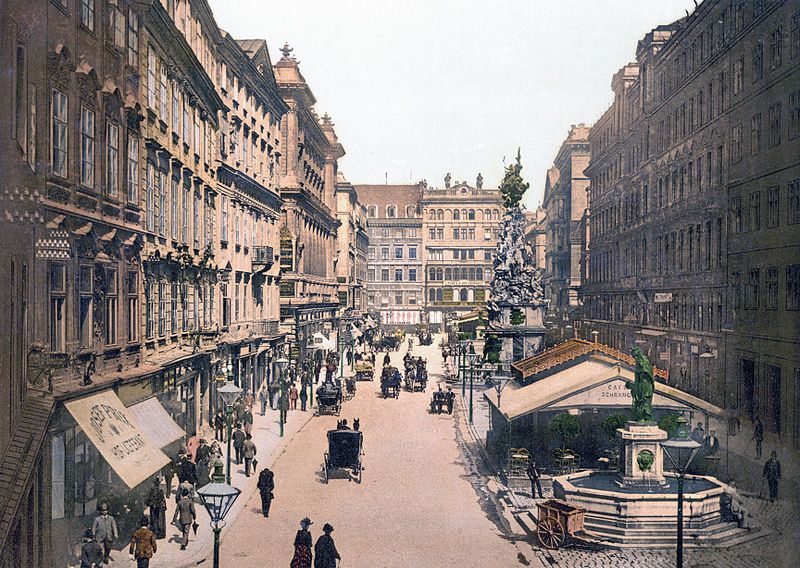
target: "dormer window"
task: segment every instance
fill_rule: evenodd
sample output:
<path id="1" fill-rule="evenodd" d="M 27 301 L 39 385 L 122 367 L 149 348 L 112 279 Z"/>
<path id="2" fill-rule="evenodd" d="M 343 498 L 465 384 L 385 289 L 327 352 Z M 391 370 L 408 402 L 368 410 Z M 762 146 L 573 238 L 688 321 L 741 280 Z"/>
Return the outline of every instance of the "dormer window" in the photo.
<path id="1" fill-rule="evenodd" d="M 397 216 L 397 211 L 396 206 L 392 205 L 388 205 L 386 210 L 387 214 L 387 218 L 396 218 Z"/>

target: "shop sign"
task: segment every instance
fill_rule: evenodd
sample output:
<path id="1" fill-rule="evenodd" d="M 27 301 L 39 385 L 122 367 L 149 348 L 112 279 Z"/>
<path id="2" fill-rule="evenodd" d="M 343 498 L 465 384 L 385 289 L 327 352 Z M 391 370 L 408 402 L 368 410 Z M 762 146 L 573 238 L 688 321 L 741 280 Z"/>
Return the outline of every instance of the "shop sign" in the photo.
<path id="1" fill-rule="evenodd" d="M 294 246 L 291 237 L 283 237 L 280 241 L 280 262 L 281 270 L 291 272 L 294 268 Z"/>
<path id="2" fill-rule="evenodd" d="M 673 294 L 671 293 L 654 293 L 654 303 L 668 303 L 672 302 L 673 298 Z"/>
<path id="3" fill-rule="evenodd" d="M 280 285 L 280 297 L 295 297 L 295 281 L 282 281 Z"/>

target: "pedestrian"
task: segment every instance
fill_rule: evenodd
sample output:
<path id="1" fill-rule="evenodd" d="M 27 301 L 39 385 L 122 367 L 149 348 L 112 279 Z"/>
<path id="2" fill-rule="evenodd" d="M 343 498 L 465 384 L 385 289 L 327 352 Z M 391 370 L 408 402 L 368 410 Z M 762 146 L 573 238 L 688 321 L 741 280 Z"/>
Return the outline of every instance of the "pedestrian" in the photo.
<path id="1" fill-rule="evenodd" d="M 356 417 L 353 421 L 353 430 L 358 431 L 359 431 L 360 427 L 360 418 Z"/>
<path id="2" fill-rule="evenodd" d="M 210 458 L 197 462 L 196 465 L 197 487 L 203 487 L 210 483 Z"/>
<path id="3" fill-rule="evenodd" d="M 261 407 L 261 417 L 265 416 L 266 412 L 266 408 L 269 398 L 268 392 L 266 388 L 262 387 L 259 392 L 259 400 Z"/>
<path id="4" fill-rule="evenodd" d="M 93 520 L 92 532 L 97 543 L 103 547 L 103 563 L 107 564 L 113 559 L 110 555 L 112 543 L 117 539 L 119 535 L 117 525 L 113 516 L 109 515 L 109 508 L 107 503 L 101 503 L 98 509 L 99 515 Z"/>
<path id="5" fill-rule="evenodd" d="M 705 434 L 703 426 L 701 422 L 698 422 L 697 425 L 690 435 L 690 438 L 696 442 L 702 445 L 705 439 Z"/>
<path id="6" fill-rule="evenodd" d="M 297 532 L 294 542 L 294 554 L 289 568 L 312 568 L 312 538 L 308 529 L 313 523 L 307 516 L 300 521 L 300 528 Z"/>
<path id="7" fill-rule="evenodd" d="M 452 390 L 450 386 L 448 386 L 447 391 L 445 395 L 448 414 L 452 414 L 455 397 L 455 393 Z"/>
<path id="8" fill-rule="evenodd" d="M 224 414 L 222 410 L 218 409 L 214 418 L 213 424 L 215 431 L 215 439 L 220 442 L 225 442 L 225 434 L 224 434 L 226 423 L 226 419 Z"/>
<path id="9" fill-rule="evenodd" d="M 296 410 L 297 404 L 297 400 L 299 396 L 298 390 L 297 389 L 293 382 L 289 391 L 290 409 L 292 410 Z"/>
<path id="10" fill-rule="evenodd" d="M 160 486 L 160 480 L 157 476 L 153 481 L 153 486 L 150 490 L 146 498 L 145 503 L 149 509 L 150 521 L 150 528 L 155 535 L 155 538 L 160 539 L 166 538 L 166 497 Z"/>
<path id="11" fill-rule="evenodd" d="M 183 541 L 180 549 L 185 551 L 189 540 L 189 531 L 196 518 L 196 514 L 194 502 L 189 496 L 189 491 L 183 490 L 179 501 L 176 510 L 178 524 L 182 534 Z"/>
<path id="12" fill-rule="evenodd" d="M 173 479 L 176 473 L 176 465 L 173 459 L 170 459 L 169 463 L 162 469 L 163 477 L 164 475 L 165 487 L 166 491 L 165 492 L 166 497 L 169 497 L 171 495 L 172 485 Z"/>
<path id="13" fill-rule="evenodd" d="M 531 496 L 534 500 L 538 491 L 539 498 L 543 498 L 543 494 L 540 481 L 541 474 L 534 460 L 531 460 L 528 465 L 526 472 L 529 478 L 531 485 Z"/>
<path id="14" fill-rule="evenodd" d="M 245 434 L 251 434 L 254 420 L 253 414 L 252 412 L 252 408 L 248 406 L 244 409 L 242 420 L 244 427 Z"/>
<path id="15" fill-rule="evenodd" d="M 244 457 L 245 469 L 245 474 L 248 478 L 250 475 L 251 466 L 254 466 L 257 450 L 256 446 L 252 440 L 252 436 L 250 434 L 246 434 L 246 438 L 243 444 L 242 453 Z"/>
<path id="16" fill-rule="evenodd" d="M 445 363 L 446 365 L 447 361 L 448 353 L 446 349 L 443 349 L 442 352 L 443 363 Z"/>
<path id="17" fill-rule="evenodd" d="M 724 522 L 729 522 L 736 521 L 740 528 L 747 528 L 747 521 L 748 511 L 744 506 L 736 487 L 735 481 L 731 480 L 728 485 L 724 488 L 724 492 L 721 496 L 722 516 Z"/>
<path id="18" fill-rule="evenodd" d="M 265 467 L 259 475 L 257 486 L 260 494 L 262 506 L 262 513 L 264 517 L 269 517 L 269 513 L 272 501 L 274 497 L 274 474 L 272 471 Z"/>
<path id="19" fill-rule="evenodd" d="M 388 351 L 387 351 L 383 359 L 383 366 L 386 367 L 390 365 L 391 361 L 391 359 Z"/>
<path id="20" fill-rule="evenodd" d="M 782 476 L 781 465 L 777 458 L 777 455 L 776 451 L 772 451 L 770 459 L 765 464 L 763 470 L 762 477 L 766 479 L 769 488 L 770 502 L 772 503 L 777 499 L 778 491 L 778 483 Z"/>
<path id="21" fill-rule="evenodd" d="M 246 434 L 241 428 L 241 424 L 237 422 L 235 429 L 232 434 L 232 438 L 233 444 L 235 451 L 235 463 L 239 466 L 242 462 L 242 450 L 246 438 Z"/>
<path id="22" fill-rule="evenodd" d="M 719 448 L 719 440 L 716 436 L 715 430 L 710 430 L 708 435 L 705 439 L 703 445 L 703 452 L 705 456 L 712 456 L 716 454 Z"/>
<path id="23" fill-rule="evenodd" d="M 241 423 L 244 415 L 245 410 L 245 406 L 242 399 L 240 398 L 235 402 L 233 411 L 236 421 L 237 422 Z"/>
<path id="24" fill-rule="evenodd" d="M 193 495 L 194 489 L 193 485 L 187 480 L 180 483 L 176 491 L 175 501 L 177 505 L 180 500 L 183 491 L 189 492 L 190 496 Z"/>
<path id="25" fill-rule="evenodd" d="M 756 455 L 757 459 L 761 459 L 762 455 L 762 445 L 764 437 L 764 428 L 760 419 L 757 415 L 753 420 L 754 432 L 753 436 L 751 440 L 755 439 L 756 445 Z"/>
<path id="26" fill-rule="evenodd" d="M 326 523 L 323 527 L 323 535 L 317 541 L 314 548 L 314 568 L 336 568 L 336 561 L 341 559 L 330 533 L 334 530 L 330 524 Z"/>
<path id="27" fill-rule="evenodd" d="M 307 407 L 308 395 L 306 386 L 302 385 L 299 395 L 300 400 L 301 404 L 301 411 L 306 411 Z"/>
<path id="28" fill-rule="evenodd" d="M 149 562 L 157 550 L 157 544 L 156 537 L 153 531 L 147 528 L 150 521 L 147 516 L 142 516 L 140 523 L 140 528 L 133 533 L 129 547 L 129 554 L 133 555 L 137 563 L 137 568 L 149 568 Z"/>
<path id="29" fill-rule="evenodd" d="M 254 396 L 252 392 L 248 391 L 244 399 L 244 404 L 246 408 L 252 408 L 254 406 L 255 400 Z"/>
<path id="30" fill-rule="evenodd" d="M 187 482 L 193 486 L 196 485 L 197 481 L 196 467 L 189 455 L 184 455 L 178 467 L 178 476 L 180 483 Z"/>
<path id="31" fill-rule="evenodd" d="M 103 549 L 95 540 L 92 529 L 86 529 L 83 536 L 83 544 L 81 550 L 80 563 L 80 568 L 100 568 L 104 561 L 104 554 Z"/>

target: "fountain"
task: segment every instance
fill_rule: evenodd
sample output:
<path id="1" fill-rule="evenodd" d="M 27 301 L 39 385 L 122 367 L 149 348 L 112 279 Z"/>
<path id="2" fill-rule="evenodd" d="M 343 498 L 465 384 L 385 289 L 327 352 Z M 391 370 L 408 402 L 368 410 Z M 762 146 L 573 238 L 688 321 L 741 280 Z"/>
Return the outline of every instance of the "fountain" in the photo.
<path id="1" fill-rule="evenodd" d="M 617 431 L 624 449 L 619 472 L 585 471 L 553 478 L 554 496 L 585 510 L 584 536 L 589 540 L 616 547 L 637 547 L 674 546 L 676 541 L 677 515 L 677 475 L 663 470 L 663 451 L 660 443 L 667 439 L 667 433 L 659 428 L 652 417 L 653 371 L 648 359 L 637 347 L 631 352 L 636 361 L 635 381 L 631 386 L 633 420 Z M 711 476 L 687 475 L 684 482 L 685 540 L 686 546 L 719 544 L 739 537 L 746 531 L 734 523 L 722 522 L 721 499 L 726 485 Z"/>

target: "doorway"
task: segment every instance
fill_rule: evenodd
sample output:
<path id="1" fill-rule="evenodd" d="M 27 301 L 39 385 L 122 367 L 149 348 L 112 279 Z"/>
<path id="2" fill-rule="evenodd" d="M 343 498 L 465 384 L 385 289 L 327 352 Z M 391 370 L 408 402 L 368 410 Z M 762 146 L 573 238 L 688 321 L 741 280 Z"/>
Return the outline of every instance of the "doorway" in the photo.
<path id="1" fill-rule="evenodd" d="M 755 417 L 755 364 L 753 360 L 747 359 L 740 359 L 740 377 L 742 388 L 742 398 L 740 408 L 743 408 L 751 419 Z"/>

